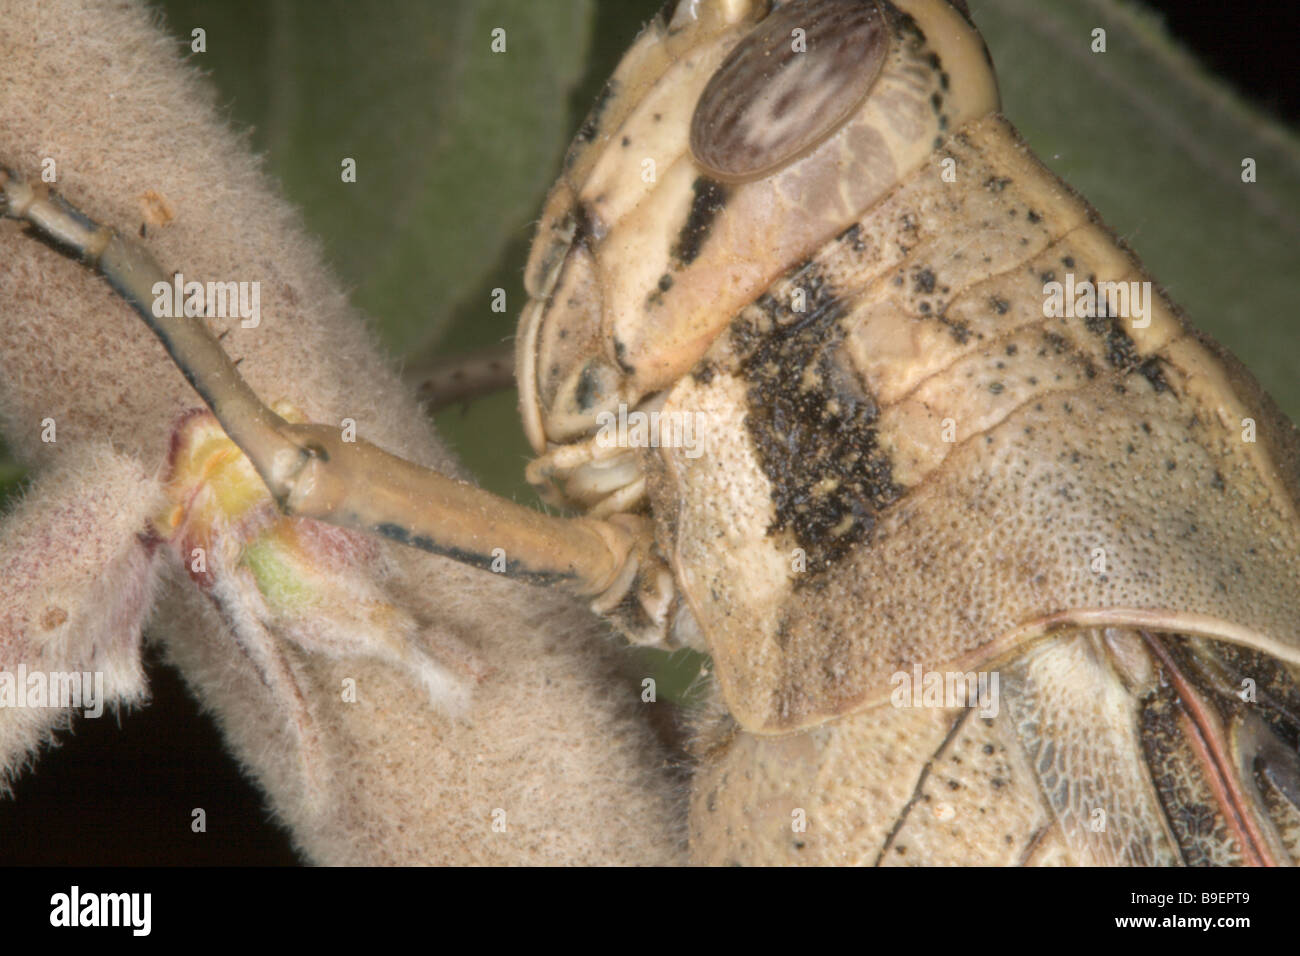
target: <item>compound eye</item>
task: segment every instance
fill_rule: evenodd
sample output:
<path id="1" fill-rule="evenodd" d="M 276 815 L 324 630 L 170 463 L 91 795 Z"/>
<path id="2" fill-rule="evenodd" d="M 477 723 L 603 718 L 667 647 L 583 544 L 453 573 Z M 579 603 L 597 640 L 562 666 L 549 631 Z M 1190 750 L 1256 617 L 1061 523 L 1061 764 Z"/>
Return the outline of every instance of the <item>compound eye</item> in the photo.
<path id="1" fill-rule="evenodd" d="M 691 122 L 690 147 L 697 162 L 716 178 L 725 180 L 752 179 L 780 167 L 829 136 L 851 115 L 866 96 L 882 66 L 889 47 L 887 22 L 875 0 L 811 0 L 782 4 L 732 50 L 709 81 L 697 105 Z"/>

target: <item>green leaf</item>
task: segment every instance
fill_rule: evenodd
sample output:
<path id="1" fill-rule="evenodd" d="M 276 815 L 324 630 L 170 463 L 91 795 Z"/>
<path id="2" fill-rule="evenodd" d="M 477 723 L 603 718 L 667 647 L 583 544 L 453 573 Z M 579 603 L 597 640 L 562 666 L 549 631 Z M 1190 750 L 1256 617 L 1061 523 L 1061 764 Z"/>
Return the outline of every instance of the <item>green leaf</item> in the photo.
<path id="1" fill-rule="evenodd" d="M 462 3 L 394 2 L 362 5 L 341 0 L 277 0 L 273 3 L 166 0 L 162 5 L 172 33 L 188 42 L 193 28 L 206 30 L 206 51 L 192 56 L 215 80 L 236 124 L 251 127 L 253 148 L 267 153 L 267 166 L 304 212 L 308 228 L 323 239 L 331 262 L 353 291 L 353 301 L 374 319 L 384 340 L 400 355 L 441 335 L 453 310 L 477 291 L 509 243 L 523 244 L 570 132 L 568 95 L 586 63 L 591 19 L 590 1 L 482 0 Z M 477 314 L 495 340 L 513 333 L 513 316 L 489 312 L 486 297 Z M 343 182 L 342 162 L 356 160 L 356 183 Z M 505 52 L 492 52 L 496 30 L 504 31 Z"/>

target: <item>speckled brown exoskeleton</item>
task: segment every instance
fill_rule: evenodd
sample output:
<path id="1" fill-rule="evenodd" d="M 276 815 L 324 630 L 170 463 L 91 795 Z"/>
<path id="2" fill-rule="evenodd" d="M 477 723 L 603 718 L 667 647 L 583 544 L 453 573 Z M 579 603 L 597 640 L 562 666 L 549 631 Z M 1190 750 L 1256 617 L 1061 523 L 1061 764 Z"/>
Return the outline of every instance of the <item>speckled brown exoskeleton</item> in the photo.
<path id="1" fill-rule="evenodd" d="M 5 211 L 94 264 L 147 321 L 287 515 L 316 518 L 579 593 L 635 642 L 707 651 L 722 708 L 700 731 L 690 819 L 692 852 L 699 862 L 944 863 L 1290 863 L 1300 851 L 1300 460 L 1295 429 L 1237 361 L 1189 325 L 1091 208 L 1033 156 L 1001 114 L 991 62 L 963 4 L 946 0 L 686 0 L 670 5 L 635 41 L 574 143 L 545 208 L 528 266 L 515 363 L 525 429 L 537 455 L 527 474 L 549 500 L 580 516 L 543 516 L 266 406 L 245 384 L 205 324 L 154 315 L 152 286 L 169 278 L 144 249 L 11 173 L 4 176 Z"/>

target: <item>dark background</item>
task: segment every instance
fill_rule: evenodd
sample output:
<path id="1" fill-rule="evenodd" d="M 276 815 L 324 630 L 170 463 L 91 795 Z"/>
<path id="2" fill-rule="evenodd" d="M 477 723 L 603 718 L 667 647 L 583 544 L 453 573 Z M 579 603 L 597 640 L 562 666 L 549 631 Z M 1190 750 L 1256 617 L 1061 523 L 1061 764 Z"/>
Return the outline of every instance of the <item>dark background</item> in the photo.
<path id="1" fill-rule="evenodd" d="M 214 723 L 198 712 L 175 671 L 159 663 L 152 650 L 148 656 L 152 704 L 115 720 L 79 721 L 58 747 L 41 754 L 37 766 L 15 782 L 13 800 L 0 800 L 0 864 L 162 865 L 289 864 L 299 862 L 284 831 L 269 820 L 258 791 L 246 781 L 223 748 Z M 1147 0 L 1147 5 L 1162 12 L 1172 34 L 1243 95 L 1293 125 L 1300 125 L 1300 79 L 1295 46 L 1300 39 L 1300 5 L 1287 3 L 1197 3 L 1186 0 Z M 596 29 L 601 43 L 583 92 L 588 103 L 631 38 L 625 9 L 617 16 L 600 15 Z M 206 809 L 208 833 L 191 834 L 187 820 L 192 806 Z M 651 15 L 659 4 L 653 0 L 625 0 Z M 969 0 L 978 20 L 979 0 Z M 186 819 L 174 820 L 180 806 Z"/>
<path id="2" fill-rule="evenodd" d="M 1300 75 L 1297 71 L 1297 45 L 1300 41 L 1300 4 L 1276 0 L 1257 2 L 1214 3 L 1203 0 L 1146 0 L 1147 6 L 1161 13 L 1172 35 L 1202 60 L 1210 70 L 1228 81 L 1247 98 L 1269 110 L 1294 126 L 1300 124 Z M 971 0 L 972 7 L 978 10 L 978 0 Z"/>

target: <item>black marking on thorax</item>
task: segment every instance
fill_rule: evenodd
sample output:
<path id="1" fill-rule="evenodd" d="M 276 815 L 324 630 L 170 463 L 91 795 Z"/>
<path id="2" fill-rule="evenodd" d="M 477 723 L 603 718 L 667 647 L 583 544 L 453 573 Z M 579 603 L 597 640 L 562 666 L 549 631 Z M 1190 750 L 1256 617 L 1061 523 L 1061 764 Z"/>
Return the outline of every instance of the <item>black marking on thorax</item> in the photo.
<path id="1" fill-rule="evenodd" d="M 767 293 L 740 314 L 732 326 L 732 344 L 747 384 L 747 412 L 745 423 L 772 488 L 775 517 L 768 534 L 789 530 L 805 553 L 808 573 L 797 578 L 796 587 L 813 579 L 870 536 L 879 513 L 901 495 L 904 489 L 893 481 L 891 461 L 877 443 L 878 408 L 841 346 L 844 333 L 842 321 L 852 305 L 833 290 L 817 262 L 796 269 L 780 294 Z M 793 307 L 796 290 L 802 290 L 805 309 L 797 312 Z"/>
<path id="2" fill-rule="evenodd" d="M 1106 301 L 1098 301 L 1098 315 L 1083 318 L 1088 331 L 1105 339 L 1106 357 L 1108 364 L 1123 376 L 1135 372 L 1144 377 L 1157 393 L 1170 390 L 1161 367 L 1162 359 L 1154 355 L 1143 358 L 1130 335 L 1123 327 L 1119 317 L 1108 313 Z M 1093 275 L 1088 278 L 1095 285 L 1097 276 Z"/>

